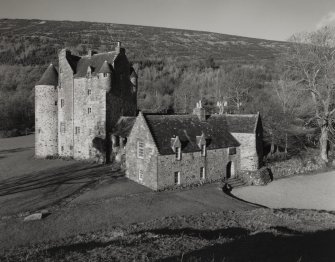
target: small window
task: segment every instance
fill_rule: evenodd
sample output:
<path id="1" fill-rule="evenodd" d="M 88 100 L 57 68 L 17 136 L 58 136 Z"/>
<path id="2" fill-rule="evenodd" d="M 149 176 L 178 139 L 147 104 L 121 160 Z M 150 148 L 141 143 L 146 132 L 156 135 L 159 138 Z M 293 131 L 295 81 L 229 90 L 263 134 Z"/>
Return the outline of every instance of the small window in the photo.
<path id="1" fill-rule="evenodd" d="M 139 181 L 141 181 L 142 183 L 143 179 L 143 172 L 144 174 L 143 170 L 139 170 Z"/>
<path id="2" fill-rule="evenodd" d="M 201 156 L 206 156 L 206 145 L 201 145 Z"/>
<path id="3" fill-rule="evenodd" d="M 87 94 L 90 95 L 91 95 L 91 89 L 88 89 Z"/>
<path id="4" fill-rule="evenodd" d="M 88 109 L 88 113 L 89 115 L 92 111 L 92 108 L 89 107 Z"/>
<path id="5" fill-rule="evenodd" d="M 65 107 L 64 106 L 64 99 L 61 99 L 61 108 Z"/>
<path id="6" fill-rule="evenodd" d="M 79 134 L 80 132 L 80 127 L 75 127 L 75 134 Z"/>
<path id="7" fill-rule="evenodd" d="M 56 100 L 55 102 L 55 106 L 57 106 L 58 102 Z"/>
<path id="8" fill-rule="evenodd" d="M 229 155 L 235 155 L 236 153 L 236 148 L 229 148 Z"/>
<path id="9" fill-rule="evenodd" d="M 73 146 L 71 144 L 69 147 L 70 150 L 73 150 Z"/>
<path id="10" fill-rule="evenodd" d="M 137 157 L 140 158 L 144 158 L 144 142 L 142 141 L 138 141 L 137 144 Z"/>
<path id="11" fill-rule="evenodd" d="M 41 128 L 39 128 L 38 131 L 38 133 L 41 133 Z"/>
<path id="12" fill-rule="evenodd" d="M 64 150 L 64 146 L 61 146 L 61 150 L 63 153 Z"/>
<path id="13" fill-rule="evenodd" d="M 103 73 L 103 77 L 107 77 L 107 73 Z"/>
<path id="14" fill-rule="evenodd" d="M 87 78 L 90 78 L 91 77 L 91 73 L 89 71 L 86 75 Z"/>
<path id="15" fill-rule="evenodd" d="M 174 172 L 174 184 L 176 185 L 180 185 L 180 172 Z"/>
<path id="16" fill-rule="evenodd" d="M 176 147 L 175 150 L 176 161 L 177 160 L 181 160 L 181 148 L 180 147 Z"/>
<path id="17" fill-rule="evenodd" d="M 60 122 L 60 133 L 64 134 L 66 130 L 65 127 L 65 123 L 64 122 Z"/>
<path id="18" fill-rule="evenodd" d="M 200 179 L 203 180 L 205 179 L 205 168 L 204 167 L 200 167 Z"/>

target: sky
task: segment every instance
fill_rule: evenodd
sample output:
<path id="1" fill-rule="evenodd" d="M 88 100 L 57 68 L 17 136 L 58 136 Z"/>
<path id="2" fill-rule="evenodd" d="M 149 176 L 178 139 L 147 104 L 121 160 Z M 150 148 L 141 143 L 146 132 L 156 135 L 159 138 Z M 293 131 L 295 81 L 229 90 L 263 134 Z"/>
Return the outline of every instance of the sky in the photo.
<path id="1" fill-rule="evenodd" d="M 104 22 L 165 27 L 207 31 L 274 40 L 287 40 L 292 34 L 307 31 L 312 31 L 329 24 L 335 25 L 335 0 L 0 0 L 0 18 L 30 18 L 50 20 L 64 20 Z"/>

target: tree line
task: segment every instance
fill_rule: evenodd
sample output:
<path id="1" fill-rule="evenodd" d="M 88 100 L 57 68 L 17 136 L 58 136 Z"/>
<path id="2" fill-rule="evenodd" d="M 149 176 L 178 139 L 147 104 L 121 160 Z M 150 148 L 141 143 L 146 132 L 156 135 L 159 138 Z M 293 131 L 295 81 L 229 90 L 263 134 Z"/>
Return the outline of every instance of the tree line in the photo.
<path id="1" fill-rule="evenodd" d="M 226 112 L 233 114 L 246 114 L 260 112 L 265 130 L 265 142 L 269 144 L 270 150 L 273 154 L 275 145 L 285 155 L 294 154 L 307 147 L 319 147 L 321 156 L 324 161 L 328 161 L 328 152 L 334 140 L 334 130 L 335 96 L 334 92 L 335 76 L 335 36 L 333 28 L 324 28 L 315 32 L 295 35 L 290 40 L 290 46 L 272 64 L 267 61 L 263 61 L 244 63 L 225 63 L 216 61 L 213 57 L 198 60 L 182 61 L 172 57 L 159 57 L 147 59 L 133 57 L 133 65 L 139 76 L 138 101 L 139 109 L 146 112 L 180 114 L 190 114 L 198 101 L 202 100 L 209 112 L 216 112 L 218 102 L 224 104 Z M 44 64 L 27 65 L 23 63 L 15 65 L 0 64 L 0 127 L 2 131 L 17 129 L 34 128 L 34 86 L 46 68 Z M 79 50 L 73 50 L 79 53 L 83 52 L 81 44 Z"/>

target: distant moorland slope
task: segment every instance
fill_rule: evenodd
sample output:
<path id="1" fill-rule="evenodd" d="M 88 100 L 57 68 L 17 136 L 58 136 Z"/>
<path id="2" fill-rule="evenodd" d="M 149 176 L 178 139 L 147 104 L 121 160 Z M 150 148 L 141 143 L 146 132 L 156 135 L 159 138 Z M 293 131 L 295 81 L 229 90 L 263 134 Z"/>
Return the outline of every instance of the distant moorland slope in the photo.
<path id="1" fill-rule="evenodd" d="M 85 53 L 87 47 L 102 51 L 110 50 L 117 40 L 123 42 L 127 49 L 131 60 L 137 60 L 172 57 L 180 60 L 205 59 L 210 56 L 219 62 L 232 60 L 237 61 L 264 60 L 273 59 L 281 50 L 287 46 L 287 42 L 282 42 L 215 33 L 198 31 L 131 25 L 89 22 L 57 21 L 14 19 L 0 19 L 0 64 L 19 64 L 28 65 L 48 63 L 56 58 L 57 51 L 65 46 L 75 48 L 80 52 Z"/>

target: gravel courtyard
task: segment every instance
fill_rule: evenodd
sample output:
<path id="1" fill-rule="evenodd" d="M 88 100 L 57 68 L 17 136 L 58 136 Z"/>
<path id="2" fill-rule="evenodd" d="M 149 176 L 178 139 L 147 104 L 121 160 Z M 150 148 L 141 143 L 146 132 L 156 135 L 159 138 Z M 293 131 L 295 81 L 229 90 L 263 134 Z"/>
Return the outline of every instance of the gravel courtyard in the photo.
<path id="1" fill-rule="evenodd" d="M 303 175 L 277 180 L 272 182 L 266 186 L 250 186 L 233 190 L 232 194 L 241 199 L 269 207 L 274 208 L 289 208 L 314 209 L 335 210 L 335 171 L 329 171 L 331 172 L 321 173 L 313 175 Z"/>

